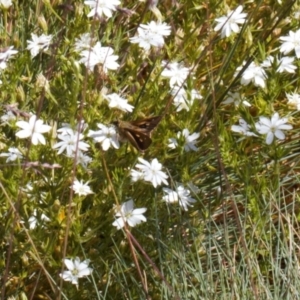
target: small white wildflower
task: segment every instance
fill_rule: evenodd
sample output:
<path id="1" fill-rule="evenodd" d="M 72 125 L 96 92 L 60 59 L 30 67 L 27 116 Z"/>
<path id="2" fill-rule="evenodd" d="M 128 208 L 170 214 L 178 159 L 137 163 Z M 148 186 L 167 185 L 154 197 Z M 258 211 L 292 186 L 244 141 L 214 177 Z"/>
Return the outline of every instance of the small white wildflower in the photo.
<path id="1" fill-rule="evenodd" d="M 283 131 L 281 130 L 290 130 L 293 128 L 292 125 L 286 124 L 288 120 L 287 118 L 280 118 L 278 112 L 274 113 L 270 120 L 269 118 L 263 116 L 259 117 L 259 121 L 255 125 L 258 132 L 258 133 L 262 134 L 266 134 L 266 142 L 268 145 L 272 143 L 274 138 L 274 136 L 281 140 L 285 140 L 285 135 Z"/>
<path id="2" fill-rule="evenodd" d="M 83 183 L 82 179 L 81 181 L 75 180 L 72 186 L 72 188 L 74 191 L 74 193 L 79 195 L 80 196 L 85 196 L 93 193 L 89 186 L 88 187 L 88 182 L 84 183 Z"/>
<path id="3" fill-rule="evenodd" d="M 103 15 L 107 17 L 108 19 L 112 17 L 112 12 L 116 10 L 118 5 L 121 3 L 119 0 L 88 0 L 83 2 L 91 8 L 91 10 L 87 16 L 90 17 L 95 17 L 99 18 L 103 16 Z"/>
<path id="4" fill-rule="evenodd" d="M 99 64 L 101 64 L 103 68 L 103 72 L 106 73 L 110 70 L 114 70 L 118 69 L 119 65 L 116 61 L 119 57 L 117 55 L 113 55 L 114 51 L 111 47 L 102 47 L 100 42 L 97 42 L 94 47 L 88 50 L 83 50 L 80 54 L 81 58 L 79 62 L 84 64 L 90 71 L 93 71 L 94 67 Z"/>
<path id="5" fill-rule="evenodd" d="M 265 81 L 267 78 L 266 72 L 264 70 L 261 66 L 256 64 L 252 61 L 251 63 L 244 71 L 241 75 L 241 84 L 243 85 L 247 85 L 251 82 L 253 82 L 255 86 L 258 86 L 264 88 L 266 85 Z M 240 66 L 242 67 L 238 67 L 235 73 L 236 77 L 242 69 L 244 67 Z M 244 62 L 243 65 L 245 64 Z"/>
<path id="6" fill-rule="evenodd" d="M 293 64 L 294 60 L 294 57 L 282 57 L 278 62 L 279 65 L 277 69 L 277 72 L 281 73 L 285 72 L 290 73 L 295 73 L 295 70 L 298 68 Z"/>
<path id="7" fill-rule="evenodd" d="M 152 183 L 155 188 L 163 183 L 167 185 L 168 185 L 167 179 L 168 177 L 165 172 L 161 171 L 162 169 L 162 164 L 158 162 L 156 158 L 151 161 L 151 163 L 141 158 L 138 158 L 138 159 L 140 163 L 135 166 L 142 174 L 140 177 L 145 181 L 150 182 Z M 136 179 L 138 177 L 136 173 L 137 171 L 132 169 L 131 174 L 132 178 Z"/>
<path id="8" fill-rule="evenodd" d="M 7 157 L 6 162 L 14 161 L 18 159 L 22 159 L 23 157 L 22 153 L 16 148 L 15 147 L 11 147 L 8 149 L 8 153 L 2 153 L 1 152 L 0 157 Z"/>
<path id="9" fill-rule="evenodd" d="M 233 92 L 228 92 L 228 94 L 224 101 L 223 100 L 223 104 L 229 104 L 234 103 L 235 106 L 238 106 L 242 104 L 245 106 L 250 107 L 251 105 L 247 100 L 246 102 L 245 98 L 242 98 L 240 93 L 236 92 L 232 93 Z"/>
<path id="10" fill-rule="evenodd" d="M 172 149 L 178 148 L 179 142 L 177 142 L 183 140 L 183 146 L 185 151 L 188 152 L 192 150 L 193 151 L 198 151 L 198 149 L 195 144 L 198 142 L 196 140 L 199 138 L 200 134 L 201 133 L 194 133 L 190 135 L 190 134 L 189 130 L 185 128 L 182 132 L 178 132 L 177 135 L 177 140 L 173 138 L 169 139 L 169 143 L 168 147 Z"/>
<path id="11" fill-rule="evenodd" d="M 109 105 L 109 107 L 119 109 L 125 112 L 132 112 L 134 107 L 135 106 L 130 105 L 127 100 L 119 96 L 118 94 L 114 93 L 113 94 L 105 95 L 104 94 L 104 98 L 108 101 Z"/>
<path id="12" fill-rule="evenodd" d="M 193 205 L 191 204 L 196 202 L 196 200 L 190 196 L 190 191 L 187 189 L 182 185 L 178 185 L 178 186 L 175 191 L 172 190 L 168 188 L 163 188 L 163 192 L 166 194 L 163 196 L 163 200 L 169 203 L 174 203 L 179 202 L 180 206 L 186 211 L 188 210 L 188 206 L 192 206 Z"/>
<path id="13" fill-rule="evenodd" d="M 239 133 L 246 136 L 257 136 L 256 134 L 250 131 L 250 125 L 243 119 L 239 119 L 239 124 L 241 125 L 232 125 L 231 128 L 232 131 L 235 132 Z"/>
<path id="14" fill-rule="evenodd" d="M 33 58 L 38 55 L 39 52 L 42 52 L 47 51 L 49 47 L 52 40 L 52 35 L 47 35 L 43 34 L 40 36 L 36 36 L 38 35 L 31 33 L 32 41 L 28 40 L 27 41 L 28 45 L 26 49 L 28 49 L 31 53 L 31 57 Z"/>
<path id="15" fill-rule="evenodd" d="M 118 134 L 116 130 L 115 126 L 107 126 L 103 124 L 100 123 L 96 125 L 101 129 L 97 131 L 90 130 L 88 134 L 88 136 L 93 138 L 96 142 L 98 142 L 102 144 L 102 150 L 107 151 L 111 146 L 115 148 L 115 149 L 119 149 L 120 145 L 118 139 Z"/>
<path id="16" fill-rule="evenodd" d="M 32 115 L 29 120 L 28 122 L 24 121 L 19 121 L 15 124 L 19 127 L 23 129 L 21 130 L 16 133 L 16 136 L 22 139 L 24 138 L 31 137 L 31 141 L 33 145 L 36 145 L 40 143 L 44 145 L 46 144 L 45 137 L 41 134 L 44 133 L 48 132 L 51 130 L 51 126 L 47 125 L 44 125 L 42 120 L 37 120 L 37 117 L 34 115 Z"/>
<path id="17" fill-rule="evenodd" d="M 88 267 L 90 261 L 89 260 L 85 260 L 81 262 L 79 258 L 77 256 L 74 260 L 70 259 L 64 259 L 64 263 L 68 270 L 60 274 L 60 276 L 63 280 L 68 281 L 69 281 L 73 284 L 78 285 L 78 279 L 89 275 L 92 273 L 93 269 Z"/>
<path id="18" fill-rule="evenodd" d="M 142 214 L 147 210 L 146 208 L 142 208 L 134 209 L 134 203 L 132 199 L 130 199 L 130 200 L 122 204 L 119 210 L 116 214 L 117 219 L 113 222 L 113 226 L 117 227 L 117 229 L 120 229 L 124 227 L 125 223 L 128 223 L 129 227 L 134 227 L 142 222 L 146 222 L 146 217 Z"/>
<path id="19" fill-rule="evenodd" d="M 296 30 L 298 31 L 292 32 L 294 31 L 289 31 L 289 35 L 287 36 L 280 37 L 279 39 L 283 42 L 281 46 L 280 47 L 280 52 L 281 52 L 286 55 L 287 54 L 294 50 L 298 59 L 300 58 L 300 42 L 299 44 L 300 38 L 300 29 Z"/>
<path id="20" fill-rule="evenodd" d="M 229 11 L 226 16 L 222 16 L 222 17 L 216 19 L 217 24 L 214 29 L 214 31 L 218 31 L 221 30 L 221 37 L 228 37 L 233 33 L 238 33 L 240 30 L 240 25 L 244 23 L 247 16 L 247 13 L 242 13 L 243 9 L 244 8 L 240 5 L 233 11 Z"/>
<path id="21" fill-rule="evenodd" d="M 286 93 L 286 95 L 288 99 L 288 104 L 292 106 L 295 106 L 299 112 L 300 108 L 300 94 L 296 93 L 292 93 L 290 94 Z"/>
<path id="22" fill-rule="evenodd" d="M 190 71 L 189 68 L 184 67 L 180 64 L 177 62 L 169 63 L 165 61 L 162 62 L 162 67 L 164 67 L 164 69 L 161 74 L 162 77 L 169 78 L 170 80 L 170 85 L 171 89 L 174 85 L 180 86 L 184 83 L 189 74 Z"/>

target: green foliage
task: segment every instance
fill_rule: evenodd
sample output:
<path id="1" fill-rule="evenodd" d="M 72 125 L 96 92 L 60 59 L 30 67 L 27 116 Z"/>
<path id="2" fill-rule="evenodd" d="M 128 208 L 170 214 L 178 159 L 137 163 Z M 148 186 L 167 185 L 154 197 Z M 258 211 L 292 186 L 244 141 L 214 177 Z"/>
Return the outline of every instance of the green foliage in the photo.
<path id="1" fill-rule="evenodd" d="M 299 85 L 299 60 L 295 73 L 278 73 L 275 68 L 270 68 L 264 89 L 253 84 L 241 85 L 240 80 L 245 68 L 235 77 L 237 67 L 254 62 L 261 63 L 280 46 L 279 37 L 299 29 L 296 14 L 300 9 L 291 1 L 246 2 L 243 12 L 248 12 L 247 20 L 239 33 L 223 38 L 213 30 L 216 18 L 226 15 L 228 7 L 222 2 L 176 1 L 161 1 L 157 7 L 172 31 L 161 49 L 153 48 L 147 54 L 136 44 L 129 43 L 139 26 L 157 18 L 142 1 L 122 1 L 120 9 L 110 18 L 93 19 L 86 17 L 90 9 L 80 1 L 73 1 L 71 5 L 58 1 L 17 1 L 6 11 L 0 10 L 0 38 L 3 49 L 12 45 L 19 51 L 8 63 L 8 67 L 0 73 L 1 116 L 11 110 L 18 119 L 1 125 L 0 144 L 1 153 L 6 153 L 10 147 L 16 147 L 23 153 L 23 159 L 6 163 L 6 157 L 1 157 L 0 180 L 1 251 L 0 268 L 2 276 L 1 299 L 296 299 L 300 288 L 299 271 L 299 196 L 299 155 L 298 112 L 287 105 L 286 94 L 296 92 Z M 186 187 L 194 186 L 200 190 L 189 188 L 196 203 L 186 211 L 177 203 L 169 204 L 162 200 L 164 195 L 162 188 L 143 181 L 131 182 L 130 171 L 142 155 L 128 143 L 121 144 L 121 148 L 104 151 L 87 136 L 88 129 L 97 130 L 97 123 L 109 124 L 118 119 L 131 120 L 165 113 L 164 117 L 152 136 L 153 143 L 143 156 L 148 161 L 157 158 L 169 176 L 169 188 L 175 189 L 179 182 Z M 98 65 L 91 73 L 79 62 L 80 56 L 74 49 L 75 40 L 82 34 L 88 32 L 105 47 L 112 47 L 120 65 L 118 70 L 105 73 Z M 192 71 L 185 83 L 188 89 L 200 91 L 203 99 L 194 101 L 189 111 L 176 111 L 168 80 L 161 77 L 163 60 L 182 63 Z M 68 122 L 74 130 L 83 119 L 89 128 L 83 131 L 84 139 L 90 146 L 88 154 L 93 160 L 85 167 L 51 147 L 58 142 L 56 130 Z M 249 137 L 232 132 L 231 127 L 242 117 L 253 129 L 260 116 L 271 117 L 275 111 L 295 128 L 286 132 L 286 139 L 266 145 L 265 136 Z M 31 112 L 54 128 L 46 135 L 47 145 L 32 145 L 29 139 L 18 139 L 15 134 L 19 129 L 15 121 L 26 120 Z M 146 207 L 147 222 L 119 230 L 112 226 L 117 207 L 130 198 L 134 199 L 136 208 Z M 79 279 L 78 287 L 62 280 L 59 275 L 64 270 L 63 259 L 77 257 L 91 260 L 92 276 Z M 168 148 L 169 139 L 185 128 L 200 133 L 197 152 L 185 152 L 183 138 L 176 149 Z M 32 59 L 26 48 L 32 34 L 52 34 L 54 38 L 49 49 Z M 131 115 L 109 107 L 103 93 L 124 95 L 135 108 Z M 71 188 L 75 179 L 86 181 L 94 193 L 79 197 Z M 238 92 L 251 103 L 251 107 L 223 103 L 231 92 Z M 39 85 L 38 74 L 43 74 L 49 83 L 49 89 Z M 38 226 L 30 229 L 30 219 L 35 214 Z M 230 9 L 234 10 L 239 4 L 230 2 Z"/>

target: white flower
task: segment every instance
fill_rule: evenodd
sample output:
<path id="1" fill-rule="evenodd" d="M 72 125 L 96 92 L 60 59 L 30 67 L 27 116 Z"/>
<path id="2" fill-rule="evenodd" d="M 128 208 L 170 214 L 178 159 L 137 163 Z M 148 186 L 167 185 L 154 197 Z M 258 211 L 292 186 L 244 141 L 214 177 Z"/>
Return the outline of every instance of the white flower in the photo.
<path id="1" fill-rule="evenodd" d="M 181 86 L 185 81 L 190 72 L 189 68 L 184 67 L 180 64 L 176 62 L 170 63 L 163 61 L 162 63 L 162 67 L 165 67 L 161 74 L 162 77 L 170 78 L 170 87 L 172 87 L 175 85 Z"/>
<path id="2" fill-rule="evenodd" d="M 69 157 L 73 157 L 76 151 L 80 150 L 81 151 L 87 151 L 89 147 L 89 145 L 81 140 L 84 138 L 83 134 L 76 132 L 69 128 L 67 135 L 65 132 L 61 134 L 58 135 L 58 137 L 61 141 L 53 145 L 53 149 L 55 149 L 59 148 L 58 151 L 58 155 L 66 151 L 67 156 Z"/>
<path id="3" fill-rule="evenodd" d="M 169 142 L 168 146 L 169 148 L 174 149 L 178 147 L 179 145 L 179 144 L 176 138 L 169 138 L 168 141 Z"/>
<path id="4" fill-rule="evenodd" d="M 11 6 L 12 6 L 12 1 L 10 0 L 0 0 L 0 7 L 4 7 L 2 8 L 7 9 Z"/>
<path id="5" fill-rule="evenodd" d="M 191 202 L 192 203 L 194 203 L 197 201 L 190 196 L 190 191 L 182 186 L 184 185 L 179 185 L 176 189 L 176 191 L 174 191 L 168 188 L 163 188 L 163 192 L 166 194 L 163 196 L 163 200 L 169 203 L 174 203 L 179 202 L 180 206 L 186 211 L 188 210 L 188 206 L 192 206 Z"/>
<path id="6" fill-rule="evenodd" d="M 13 113 L 12 111 L 7 111 L 6 114 L 5 113 L 2 117 L 1 115 L 1 120 L 3 124 L 7 124 L 11 121 L 15 120 L 16 118 L 16 117 Z"/>
<path id="7" fill-rule="evenodd" d="M 274 57 L 270 55 L 259 65 L 263 68 L 267 68 L 271 67 L 274 61 Z"/>
<path id="8" fill-rule="evenodd" d="M 202 96 L 195 90 L 194 89 L 189 92 L 191 93 L 189 93 L 182 87 L 173 86 L 171 93 L 174 97 L 173 104 L 177 107 L 176 111 L 178 112 L 184 109 L 187 111 L 189 111 L 195 99 L 202 99 Z"/>
<path id="9" fill-rule="evenodd" d="M 131 178 L 132 181 L 135 182 L 141 180 L 145 179 L 144 178 L 144 174 L 143 172 L 132 169 L 130 172 Z"/>
<path id="10" fill-rule="evenodd" d="M 119 149 L 120 145 L 119 146 L 118 135 L 115 126 L 106 126 L 100 123 L 96 125 L 101 129 L 97 131 L 90 130 L 88 134 L 88 136 L 93 138 L 96 142 L 100 142 L 102 145 L 102 150 L 107 151 L 112 145 L 115 149 Z"/>
<path id="11" fill-rule="evenodd" d="M 51 42 L 52 38 L 52 35 L 47 35 L 43 34 L 40 36 L 36 36 L 38 35 L 31 33 L 32 41 L 28 40 L 27 41 L 28 45 L 26 49 L 28 49 L 31 53 L 31 57 L 33 58 L 38 55 L 39 52 L 43 51 L 47 51 Z"/>
<path id="12" fill-rule="evenodd" d="M 71 281 L 72 284 L 78 285 L 78 279 L 89 275 L 92 273 L 93 269 L 88 267 L 90 261 L 89 260 L 85 260 L 81 262 L 79 258 L 77 256 L 74 260 L 70 259 L 64 259 L 64 263 L 68 270 L 60 274 L 60 277 L 64 279 L 66 281 Z"/>
<path id="13" fill-rule="evenodd" d="M 162 166 L 162 164 L 158 162 L 156 158 L 151 161 L 151 163 L 141 158 L 137 159 L 142 163 L 140 164 L 136 164 L 135 168 L 138 168 L 143 175 L 140 177 L 142 177 L 144 181 L 151 182 L 155 188 L 163 183 L 167 185 L 168 185 L 167 178 L 169 177 L 162 170 L 161 172 Z M 137 171 L 135 170 L 131 170 L 131 175 L 134 179 L 137 177 L 135 172 Z"/>
<path id="14" fill-rule="evenodd" d="M 114 93 L 113 94 L 105 95 L 104 94 L 104 98 L 108 101 L 109 105 L 109 107 L 113 108 L 117 108 L 125 112 L 132 112 L 134 106 L 130 105 L 126 99 L 120 97 L 118 94 Z"/>
<path id="15" fill-rule="evenodd" d="M 132 38 L 130 38 L 131 43 L 138 43 L 140 47 L 146 50 L 146 51 L 150 49 L 151 46 L 159 47 L 161 48 L 164 44 L 164 36 L 166 36 L 170 35 L 171 31 L 171 27 L 165 23 L 151 21 L 150 23 L 146 24 L 141 24 L 138 28 L 138 35 Z"/>
<path id="16" fill-rule="evenodd" d="M 116 70 L 119 66 L 119 64 L 115 61 L 119 58 L 118 57 L 117 55 L 113 55 L 114 50 L 110 47 L 101 47 L 101 43 L 97 42 L 94 47 L 93 47 L 89 50 L 85 50 L 80 53 L 81 57 L 80 61 L 79 62 L 84 64 L 89 70 L 93 71 L 94 67 L 98 64 L 102 64 L 104 73 L 107 73 L 108 69 L 112 70 Z"/>
<path id="17" fill-rule="evenodd" d="M 178 141 L 183 140 L 183 146 L 185 151 L 188 152 L 192 150 L 192 151 L 196 151 L 199 149 L 194 145 L 197 143 L 196 139 L 198 139 L 200 135 L 200 133 L 194 133 L 190 135 L 190 133 L 188 129 L 183 129 L 183 131 L 177 133 L 177 139 L 180 140 Z M 175 149 L 179 144 L 177 140 L 173 138 L 170 138 L 168 147 L 172 149 Z"/>
<path id="18" fill-rule="evenodd" d="M 227 15 L 216 19 L 217 24 L 214 29 L 214 31 L 217 31 L 221 30 L 221 37 L 228 37 L 233 33 L 231 32 L 237 33 L 241 30 L 239 25 L 244 23 L 247 15 L 247 13 L 242 13 L 243 8 L 240 4 L 234 11 L 229 11 Z"/>
<path id="19" fill-rule="evenodd" d="M 17 53 L 18 53 L 18 51 L 13 49 L 14 47 L 15 46 L 10 46 L 10 47 L 2 49 L 1 48 L 0 55 L 0 61 L 6 61 L 10 59 L 11 57 Z"/>
<path id="20" fill-rule="evenodd" d="M 22 139 L 24 138 L 31 137 L 31 141 L 33 145 L 37 145 L 39 143 L 45 145 L 46 143 L 44 136 L 41 134 L 44 133 L 48 132 L 51 130 L 51 126 L 47 125 L 44 125 L 42 120 L 37 120 L 35 115 L 32 115 L 29 120 L 29 122 L 24 121 L 20 121 L 16 122 L 16 125 L 23 129 L 16 133 L 16 136 Z"/>
<path id="21" fill-rule="evenodd" d="M 275 136 L 282 141 L 285 137 L 285 133 L 281 130 L 290 130 L 294 127 L 291 125 L 285 123 L 289 120 L 285 118 L 280 119 L 278 113 L 274 113 L 274 114 L 270 119 L 263 116 L 259 117 L 259 121 L 255 125 L 257 130 L 259 134 L 267 134 L 266 138 L 266 142 L 268 145 L 272 143 Z"/>
<path id="22" fill-rule="evenodd" d="M 7 157 L 6 163 L 7 162 L 14 161 L 18 159 L 22 159 L 23 158 L 22 154 L 17 148 L 13 147 L 12 147 L 8 149 L 8 153 L 2 153 L 1 152 L 0 157 Z"/>
<path id="23" fill-rule="evenodd" d="M 81 52 L 82 50 L 91 49 L 95 39 L 94 37 L 93 39 L 90 33 L 84 33 L 79 36 L 79 38 L 76 38 L 75 41 L 74 48 L 77 52 Z"/>
<path id="24" fill-rule="evenodd" d="M 228 94 L 224 101 L 223 100 L 223 104 L 229 104 L 234 103 L 235 105 L 236 106 L 240 106 L 238 105 L 243 104 L 245 106 L 250 107 L 251 105 L 250 103 L 241 97 L 240 93 L 234 92 L 235 93 L 229 92 L 228 93 Z"/>
<path id="25" fill-rule="evenodd" d="M 3 49 L 0 50 L 0 70 L 3 70 L 7 68 L 7 61 L 14 55 L 19 52 L 17 50 L 13 50 L 13 48 L 15 47 L 11 46 L 10 47 Z"/>
<path id="26" fill-rule="evenodd" d="M 37 225 L 38 221 L 37 216 L 37 210 L 35 209 L 32 216 L 28 219 L 29 224 L 29 228 L 31 229 L 35 229 Z M 44 222 L 49 222 L 50 220 L 46 215 L 42 213 L 40 217 L 40 220 Z"/>
<path id="27" fill-rule="evenodd" d="M 265 80 L 267 77 L 267 76 L 264 70 L 261 66 L 257 65 L 253 62 L 251 62 L 251 63 L 244 71 L 241 75 L 241 84 L 243 85 L 247 85 L 251 82 L 253 82 L 255 86 L 258 86 L 264 88 L 265 86 Z M 244 67 L 238 67 L 236 71 L 235 76 L 237 76 L 242 68 Z M 243 65 L 245 64 L 244 62 Z"/>
<path id="28" fill-rule="evenodd" d="M 165 36 L 169 36 L 171 32 L 171 26 L 170 26 L 164 22 L 163 23 L 159 22 L 151 21 L 150 23 L 146 24 L 140 24 L 140 27 L 145 30 L 155 35 Z"/>
<path id="29" fill-rule="evenodd" d="M 293 50 L 295 50 L 296 56 L 298 58 L 300 58 L 300 30 L 299 28 L 296 32 L 290 31 L 288 36 L 280 37 L 279 39 L 284 42 L 283 43 L 280 47 L 280 52 L 284 53 L 282 54 L 287 54 L 291 52 Z"/>
<path id="30" fill-rule="evenodd" d="M 72 188 L 74 191 L 74 193 L 79 195 L 80 196 L 85 196 L 93 193 L 89 186 L 88 185 L 88 181 L 87 183 L 83 183 L 82 179 L 81 181 L 75 180 L 72 186 Z"/>
<path id="31" fill-rule="evenodd" d="M 103 15 L 104 15 L 108 18 L 111 18 L 112 16 L 112 11 L 114 11 L 116 10 L 116 6 L 120 4 L 120 1 L 118 0 L 88 0 L 84 2 L 87 5 L 92 9 L 88 15 L 86 16 L 91 17 L 99 17 L 99 18 Z"/>
<path id="32" fill-rule="evenodd" d="M 142 28 L 138 28 L 138 35 L 134 37 L 130 38 L 130 42 L 136 44 L 134 43 L 138 43 L 140 47 L 147 51 L 150 49 L 151 45 L 154 46 L 158 47 L 158 46 L 162 47 L 164 43 L 164 39 L 160 36 L 152 35 L 147 31 L 143 30 Z"/>
<path id="33" fill-rule="evenodd" d="M 291 73 L 295 73 L 295 71 L 297 68 L 294 64 L 293 66 L 294 58 L 295 57 L 283 57 L 278 61 L 279 67 L 277 68 L 277 72 L 281 73 L 286 72 Z"/>
<path id="34" fill-rule="evenodd" d="M 86 169 L 88 164 L 92 161 L 92 158 L 80 151 L 78 151 L 77 156 L 77 162 L 75 163 L 80 164 L 81 164 L 83 168 L 85 168 Z"/>
<path id="35" fill-rule="evenodd" d="M 288 104 L 292 105 L 293 106 L 297 107 L 298 112 L 300 109 L 300 94 L 295 93 L 291 93 L 291 94 L 286 93 L 286 95 L 288 99 Z"/>
<path id="36" fill-rule="evenodd" d="M 142 208 L 134 209 L 134 203 L 132 199 L 130 199 L 130 200 L 122 204 L 119 210 L 116 214 L 117 219 L 111 224 L 119 229 L 123 228 L 126 222 L 130 227 L 134 227 L 142 222 L 146 222 L 146 217 L 142 214 L 146 212 L 147 208 Z"/>
<path id="37" fill-rule="evenodd" d="M 241 125 L 232 125 L 231 128 L 232 131 L 235 132 L 239 133 L 246 136 L 257 136 L 256 134 L 250 131 L 250 127 L 244 119 L 239 119 L 239 124 Z"/>
<path id="38" fill-rule="evenodd" d="M 62 127 L 56 131 L 60 133 L 63 135 L 69 134 L 70 135 L 74 135 L 74 130 L 72 128 L 71 124 L 67 123 L 62 123 Z M 88 126 L 89 125 L 85 123 L 84 120 L 81 120 L 81 122 L 77 123 L 75 129 L 76 127 L 75 131 L 79 132 L 83 132 Z"/>

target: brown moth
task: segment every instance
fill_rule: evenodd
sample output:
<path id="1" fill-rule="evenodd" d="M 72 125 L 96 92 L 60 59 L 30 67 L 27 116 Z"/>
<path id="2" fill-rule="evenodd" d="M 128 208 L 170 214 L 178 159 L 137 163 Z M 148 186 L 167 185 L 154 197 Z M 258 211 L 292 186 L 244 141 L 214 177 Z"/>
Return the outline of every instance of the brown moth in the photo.
<path id="1" fill-rule="evenodd" d="M 127 140 L 137 149 L 142 152 L 148 149 L 152 142 L 151 137 L 151 133 L 156 126 L 158 125 L 162 118 L 162 116 L 157 116 L 153 117 L 150 117 L 139 120 L 131 121 L 123 121 L 119 120 L 114 123 L 118 130 L 121 140 Z"/>

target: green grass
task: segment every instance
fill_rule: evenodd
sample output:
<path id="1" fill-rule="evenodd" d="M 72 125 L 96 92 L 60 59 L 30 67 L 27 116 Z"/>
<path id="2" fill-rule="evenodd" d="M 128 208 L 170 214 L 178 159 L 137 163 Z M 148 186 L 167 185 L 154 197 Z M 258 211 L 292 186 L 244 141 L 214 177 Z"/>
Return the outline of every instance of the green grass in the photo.
<path id="1" fill-rule="evenodd" d="M 58 129 L 66 122 L 75 127 L 81 119 L 88 123 L 88 129 L 97 130 L 97 123 L 109 124 L 117 119 L 128 120 L 167 113 L 153 134 L 153 143 L 143 156 L 148 161 L 157 158 L 169 175 L 169 188 L 174 188 L 178 181 L 187 186 L 190 181 L 199 188 L 200 192 L 191 196 L 198 201 L 186 212 L 176 204 L 169 205 L 162 201 L 162 187 L 155 188 L 149 183 L 131 181 L 129 173 L 142 155 L 126 142 L 118 149 L 111 148 L 105 152 L 85 134 L 84 141 L 90 144 L 88 155 L 94 159 L 86 169 L 64 155 L 59 155 L 52 147 L 57 141 L 55 129 L 46 135 L 47 145 L 31 145 L 29 139 L 18 139 L 15 134 L 19 129 L 14 121 L 2 125 L 0 135 L 0 153 L 7 152 L 8 147 L 18 147 L 24 155 L 23 160 L 8 163 L 0 156 L 0 215 L 2 220 L 0 228 L 0 249 L 1 299 L 251 299 L 300 299 L 299 254 L 299 155 L 298 112 L 287 105 L 286 93 L 296 92 L 299 85 L 299 68 L 294 74 L 278 73 L 275 67 L 269 69 L 265 89 L 250 84 L 243 86 L 234 74 L 243 61 L 260 63 L 270 54 L 279 55 L 280 37 L 298 29 L 299 20 L 293 17 L 300 7 L 292 1 L 265 1 L 244 3 L 244 11 L 249 15 L 240 33 L 221 39 L 219 32 L 214 32 L 215 19 L 228 13 L 222 2 L 177 1 L 159 2 L 158 7 L 165 21 L 172 29 L 171 35 L 165 38 L 165 46 L 161 49 L 152 48 L 147 56 L 138 45 L 129 42 L 139 24 L 157 19 L 149 9 L 144 12 L 145 4 L 138 1 L 122 1 L 121 7 L 129 9 L 133 14 L 117 11 L 109 20 L 94 21 L 86 16 L 90 9 L 80 1 L 75 1 L 67 7 L 60 1 L 16 1 L 8 11 L 0 10 L 0 39 L 2 48 L 12 46 L 19 51 L 8 63 L 8 68 L 0 73 L 1 116 L 5 114 L 7 105 L 16 105 L 20 121 L 28 113 L 37 114 L 46 123 Z M 73 51 L 74 39 L 89 31 L 104 46 L 112 47 L 122 67 L 105 75 L 99 67 L 92 72 L 77 63 L 79 55 Z M 193 71 L 186 84 L 200 92 L 204 99 L 196 100 L 189 111 L 176 112 L 168 81 L 160 76 L 162 60 L 182 62 Z M 266 145 L 264 136 L 247 137 L 231 132 L 230 127 L 242 117 L 252 126 L 262 115 L 269 117 L 276 111 L 282 117 L 287 117 L 294 130 L 287 132 L 285 140 Z M 114 219 L 114 206 L 125 202 L 129 197 L 135 199 L 135 207 L 147 207 L 147 222 L 136 227 L 119 230 L 112 226 Z M 63 282 L 59 275 L 64 269 L 63 258 L 90 259 L 93 275 L 80 279 L 78 288 L 69 282 Z M 185 128 L 200 133 L 197 152 L 186 152 L 180 149 L 169 150 L 167 141 Z M 31 39 L 31 33 L 54 35 L 53 42 L 48 50 L 31 60 L 26 41 Z M 110 109 L 100 93 L 104 89 L 121 94 L 136 108 L 128 115 L 116 109 Z M 249 107 L 221 104 L 230 91 L 242 93 L 253 106 Z M 70 188 L 75 178 L 88 182 L 94 193 L 85 197 L 77 197 Z M 38 73 L 42 73 L 50 82 L 50 91 L 46 91 L 37 84 Z M 28 220 L 36 208 L 38 225 L 34 230 L 30 230 Z M 228 2 L 228 7 L 233 10 L 240 4 Z M 49 222 L 41 222 L 42 213 L 49 217 Z M 29 183 L 32 187 L 32 191 L 24 190 Z M 299 60 L 295 59 L 295 65 L 299 66 Z"/>

